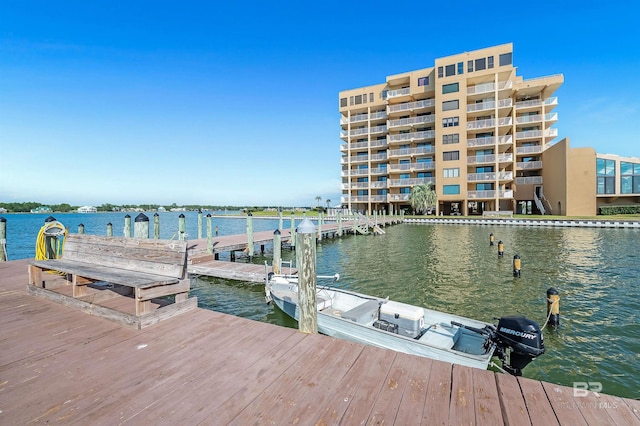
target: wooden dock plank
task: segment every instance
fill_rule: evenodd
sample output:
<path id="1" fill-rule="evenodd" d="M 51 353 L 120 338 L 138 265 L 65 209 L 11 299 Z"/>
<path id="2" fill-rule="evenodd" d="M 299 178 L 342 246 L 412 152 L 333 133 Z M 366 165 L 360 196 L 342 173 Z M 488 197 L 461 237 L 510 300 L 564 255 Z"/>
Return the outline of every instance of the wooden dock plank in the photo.
<path id="1" fill-rule="evenodd" d="M 475 417 L 475 397 L 474 393 L 472 368 L 454 364 L 452 368 L 452 375 L 451 398 L 449 409 L 449 420 L 450 424 L 459 424 L 461 425 L 476 424 Z"/>
<path id="2" fill-rule="evenodd" d="M 558 424 L 560 420 L 552 407 L 541 382 L 521 377 L 517 377 L 524 400 L 525 399 L 531 422 L 533 426 L 542 426 Z"/>
<path id="3" fill-rule="evenodd" d="M 474 394 L 475 416 L 475 422 L 478 424 L 500 425 L 504 423 L 500 401 L 498 393 L 495 373 L 486 370 L 472 369 L 472 373 Z"/>
<path id="4" fill-rule="evenodd" d="M 531 422 L 525 401 L 521 391 L 519 383 L 517 378 L 506 374 L 497 374 L 495 377 L 497 385 L 498 397 L 500 401 L 502 414 L 505 424 L 512 426 L 530 426 Z M 550 426 L 557 423 L 555 416 L 552 420 L 556 423 L 549 423 Z"/>
<path id="5" fill-rule="evenodd" d="M 452 364 L 437 361 L 433 361 L 430 373 L 427 391 L 427 396 L 423 413 L 422 424 L 433 425 L 449 425 L 449 409 L 452 396 Z"/>
<path id="6" fill-rule="evenodd" d="M 433 361 L 427 358 L 415 358 L 416 364 L 414 369 L 410 372 L 407 384 L 394 422 L 400 424 L 415 425 L 422 424 L 423 411 L 426 403 L 428 383 Z"/>

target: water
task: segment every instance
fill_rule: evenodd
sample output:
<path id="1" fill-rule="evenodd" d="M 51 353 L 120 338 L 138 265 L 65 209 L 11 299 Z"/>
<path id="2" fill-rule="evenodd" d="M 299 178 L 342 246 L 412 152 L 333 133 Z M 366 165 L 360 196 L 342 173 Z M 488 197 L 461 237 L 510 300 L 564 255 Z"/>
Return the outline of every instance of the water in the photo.
<path id="1" fill-rule="evenodd" d="M 561 326 L 556 330 L 547 326 L 545 333 L 546 353 L 523 370 L 526 377 L 571 386 L 576 382 L 602 382 L 602 392 L 632 398 L 640 398 L 640 335 L 636 329 L 640 307 L 640 241 L 637 230 L 593 228 L 548 228 L 406 224 L 386 228 L 387 234 L 376 236 L 355 236 L 323 241 L 317 248 L 317 273 L 322 274 L 341 273 L 338 286 L 365 293 L 432 308 L 494 323 L 494 317 L 510 314 L 522 314 L 543 324 L 546 318 L 546 290 L 552 286 L 560 292 Z M 202 278 L 193 280 L 192 294 L 197 296 L 201 307 L 269 323 L 295 327 L 295 323 L 275 308 L 264 303 L 264 288 L 259 285 L 219 279 Z M 32 257 L 37 232 L 45 217 L 40 215 L 6 215 L 8 231 L 8 248 L 10 259 Z M 106 222 L 113 222 L 114 234 L 122 235 L 124 213 L 55 216 L 75 232 L 78 223 L 84 223 L 86 233 L 106 235 Z M 214 218 L 214 226 L 219 226 L 220 236 L 246 232 L 246 220 Z M 177 230 L 177 213 L 160 213 L 162 238 L 170 238 Z M 278 219 L 258 219 L 253 222 L 255 231 L 276 229 Z M 187 211 L 187 231 L 191 238 L 197 236 L 197 213 Z M 522 277 L 512 277 L 512 260 L 515 253 L 522 258 Z M 497 256 L 497 246 L 489 247 L 489 233 L 494 233 L 496 243 L 503 240 L 505 252 L 503 259 Z M 250 261 L 260 264 L 271 260 L 271 247 L 266 247 L 267 253 L 255 257 Z M 295 255 L 285 248 L 282 255 L 286 259 Z M 284 220 L 284 227 L 288 229 L 290 221 Z"/>

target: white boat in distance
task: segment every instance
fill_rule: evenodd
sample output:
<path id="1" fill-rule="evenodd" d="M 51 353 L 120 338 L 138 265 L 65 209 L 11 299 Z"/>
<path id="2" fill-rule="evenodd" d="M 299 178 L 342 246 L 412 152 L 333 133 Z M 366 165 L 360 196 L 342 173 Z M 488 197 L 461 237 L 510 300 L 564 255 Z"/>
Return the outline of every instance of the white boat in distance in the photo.
<path id="1" fill-rule="evenodd" d="M 316 302 L 318 311 L 317 322 L 319 332 L 326 335 L 415 355 L 486 370 L 494 355 L 500 358 L 503 370 L 514 375 L 522 375 L 522 369 L 536 357 L 544 353 L 543 335 L 536 322 L 520 316 L 509 316 L 500 318 L 497 326 L 476 320 L 328 286 L 317 286 Z M 266 281 L 266 302 L 273 301 L 281 310 L 294 319 L 299 320 L 297 277 L 270 274 Z"/>

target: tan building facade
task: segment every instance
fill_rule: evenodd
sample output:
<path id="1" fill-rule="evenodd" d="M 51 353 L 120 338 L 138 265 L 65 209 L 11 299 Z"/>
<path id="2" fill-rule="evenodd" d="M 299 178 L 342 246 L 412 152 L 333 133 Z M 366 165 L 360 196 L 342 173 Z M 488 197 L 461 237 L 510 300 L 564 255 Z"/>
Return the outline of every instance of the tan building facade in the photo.
<path id="1" fill-rule="evenodd" d="M 618 158 L 615 184 L 611 184 L 611 176 L 600 176 L 596 166 L 601 156 L 589 148 L 570 148 L 568 138 L 556 143 L 558 114 L 554 110 L 558 103 L 554 93 L 564 81 L 563 74 L 527 79 L 517 75 L 513 60 L 512 43 L 436 59 L 433 67 L 389 76 L 384 83 L 339 92 L 341 152 L 342 205 L 350 210 L 366 212 L 381 211 L 393 212 L 410 208 L 410 192 L 414 185 L 432 183 L 439 199 L 434 213 L 472 215 L 490 211 L 566 215 L 595 215 L 600 204 L 638 200 L 640 196 L 640 170 L 626 164 L 633 161 Z M 639 191 L 631 194 L 600 194 L 598 185 L 605 189 Z"/>

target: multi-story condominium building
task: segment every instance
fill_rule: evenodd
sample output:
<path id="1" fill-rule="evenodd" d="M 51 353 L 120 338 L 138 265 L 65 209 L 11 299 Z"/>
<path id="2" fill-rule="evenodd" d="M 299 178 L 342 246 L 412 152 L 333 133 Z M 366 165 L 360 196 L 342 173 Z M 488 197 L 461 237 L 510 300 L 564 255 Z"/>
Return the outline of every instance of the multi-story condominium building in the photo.
<path id="1" fill-rule="evenodd" d="M 595 167 L 595 151 L 589 148 L 571 149 L 567 139 L 554 144 L 558 115 L 554 110 L 558 103 L 554 93 L 564 81 L 562 74 L 526 79 L 515 74 L 512 43 L 436 59 L 434 67 L 388 76 L 385 83 L 339 92 L 342 181 L 342 206 L 357 211 L 397 211 L 410 208 L 411 187 L 432 182 L 437 195 L 436 214 L 481 214 L 485 211 L 507 210 L 526 213 L 595 214 L 602 194 L 619 187 L 610 183 L 609 176 L 601 178 Z M 640 197 L 640 187 L 634 187 L 637 178 L 640 183 L 640 160 L 635 159 L 639 170 L 631 166 L 631 181 L 627 178 L 619 189 L 631 187 Z M 593 180 L 593 189 L 584 184 L 585 174 Z"/>

